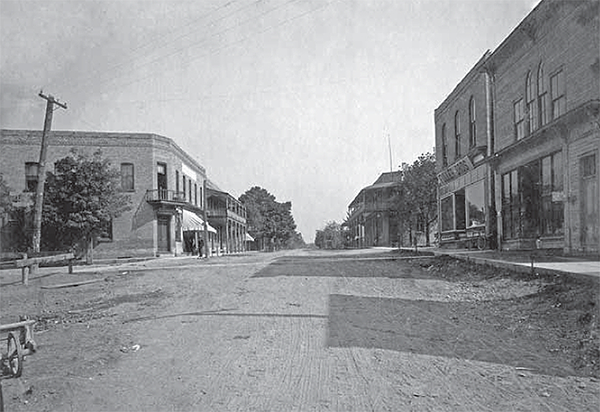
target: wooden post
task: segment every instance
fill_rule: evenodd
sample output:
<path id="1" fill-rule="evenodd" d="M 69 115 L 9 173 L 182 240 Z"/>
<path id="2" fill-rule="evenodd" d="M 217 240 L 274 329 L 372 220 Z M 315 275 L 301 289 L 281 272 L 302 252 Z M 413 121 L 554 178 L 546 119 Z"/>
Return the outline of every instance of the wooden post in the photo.
<path id="1" fill-rule="evenodd" d="M 203 195 L 202 204 L 203 208 L 204 232 L 203 238 L 204 242 L 204 254 L 207 259 L 209 255 L 208 235 L 208 231 L 207 210 L 207 182 L 206 177 L 203 182 L 203 192 L 202 197 Z"/>
<path id="2" fill-rule="evenodd" d="M 93 250 L 94 248 L 93 243 L 93 239 L 91 236 L 87 239 L 86 252 L 86 264 L 88 265 L 92 265 L 93 263 Z"/>
<path id="3" fill-rule="evenodd" d="M 22 284 L 26 286 L 28 285 L 29 276 L 29 272 L 30 270 L 28 266 L 23 266 L 22 269 Z"/>

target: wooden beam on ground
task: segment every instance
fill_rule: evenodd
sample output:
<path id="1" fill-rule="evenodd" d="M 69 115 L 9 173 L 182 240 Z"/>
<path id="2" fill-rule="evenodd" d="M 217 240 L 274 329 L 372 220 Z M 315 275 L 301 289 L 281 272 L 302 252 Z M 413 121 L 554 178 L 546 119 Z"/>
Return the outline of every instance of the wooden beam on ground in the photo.
<path id="1" fill-rule="evenodd" d="M 40 287 L 43 289 L 57 289 L 62 288 L 75 287 L 88 284 L 100 282 L 106 280 L 103 278 L 101 279 L 94 279 L 85 281 L 68 283 L 62 284 L 43 286 Z"/>

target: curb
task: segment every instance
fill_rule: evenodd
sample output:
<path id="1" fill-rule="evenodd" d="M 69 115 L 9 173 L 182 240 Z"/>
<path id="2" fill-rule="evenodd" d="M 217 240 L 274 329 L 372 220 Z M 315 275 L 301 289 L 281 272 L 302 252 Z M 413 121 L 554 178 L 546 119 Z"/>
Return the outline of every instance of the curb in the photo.
<path id="1" fill-rule="evenodd" d="M 467 254 L 453 253 L 446 253 L 438 251 L 433 251 L 435 256 L 447 256 L 472 263 L 487 265 L 503 269 L 507 269 L 526 274 L 536 273 L 540 275 L 568 275 L 587 276 L 595 278 L 598 277 L 593 274 L 573 272 L 557 269 L 553 269 L 536 266 L 534 260 L 533 268 L 531 264 L 518 263 L 471 256 Z"/>

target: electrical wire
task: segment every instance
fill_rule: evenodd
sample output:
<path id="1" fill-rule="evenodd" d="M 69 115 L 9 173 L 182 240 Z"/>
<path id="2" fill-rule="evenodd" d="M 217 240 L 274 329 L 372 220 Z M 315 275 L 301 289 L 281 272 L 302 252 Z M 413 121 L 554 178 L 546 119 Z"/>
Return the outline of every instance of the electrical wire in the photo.
<path id="1" fill-rule="evenodd" d="M 192 58 L 187 61 L 188 64 L 193 61 L 197 60 L 201 58 L 210 56 L 244 42 L 259 35 L 283 26 L 291 22 L 325 8 L 334 2 L 334 0 L 311 9 L 305 12 L 296 15 L 264 29 L 253 33 L 235 41 L 229 43 L 198 56 Z M 132 84 L 140 82 L 154 76 L 153 73 L 145 76 L 137 78 L 122 84 L 118 84 L 119 87 L 126 87 Z M 291 0 L 284 4 L 291 3 L 298 0 Z M 222 96 L 226 98 L 231 96 Z M 268 10 L 263 15 L 269 12 Z M 241 23 L 235 26 L 239 26 Z M 103 82 L 104 85 L 107 82 Z M 230 28 L 225 30 L 232 29 Z"/>
<path id="2" fill-rule="evenodd" d="M 123 67 L 128 64 L 147 57 L 162 47 L 167 46 L 183 38 L 187 37 L 200 30 L 193 30 L 178 35 L 170 40 L 165 40 L 165 35 L 158 35 L 141 45 L 136 47 L 126 54 L 133 55 L 142 50 L 152 45 L 156 48 L 149 53 L 136 57 L 134 56 L 117 64 L 115 59 L 111 62 L 115 64 L 106 69 L 96 70 L 88 74 L 79 81 L 84 82 L 88 82 L 97 78 L 99 74 L 111 72 Z M 232 0 L 217 8 L 211 11 L 206 13 L 182 26 L 177 31 L 192 25 L 196 24 L 212 14 L 233 4 L 240 0 Z M 217 22 L 234 15 L 243 10 L 261 2 L 263 0 L 256 0 L 250 4 L 237 9 L 232 12 L 213 21 L 208 23 L 208 26 L 213 25 Z M 64 86 L 71 84 L 78 79 L 71 79 L 67 82 L 65 81 Z M 175 34 L 175 31 L 171 31 L 167 36 L 171 34 Z M 159 41 L 157 47 L 156 40 L 164 40 L 161 42 Z"/>
<path id="3" fill-rule="evenodd" d="M 185 46 L 180 47 L 174 50 L 162 55 L 142 64 L 133 67 L 138 70 L 154 64 L 181 53 L 200 46 L 213 38 L 222 35 L 246 24 L 256 20 L 274 12 L 299 0 L 289 0 L 284 3 L 278 5 L 250 18 L 244 20 L 222 30 L 211 34 L 197 41 Z M 119 76 L 115 76 L 101 80 L 92 84 L 88 83 L 78 84 L 73 90 L 77 91 L 82 90 L 90 86 L 101 86 L 127 76 L 131 76 L 131 73 L 126 73 Z M 153 74 L 136 79 L 124 84 L 126 86 L 154 76 Z M 116 83 L 115 87 L 122 86 Z"/>

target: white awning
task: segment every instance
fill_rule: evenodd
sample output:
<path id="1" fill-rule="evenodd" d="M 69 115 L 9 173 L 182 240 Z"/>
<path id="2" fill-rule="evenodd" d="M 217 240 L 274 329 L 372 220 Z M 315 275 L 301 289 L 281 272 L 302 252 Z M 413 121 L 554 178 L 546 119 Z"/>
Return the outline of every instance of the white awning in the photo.
<path id="1" fill-rule="evenodd" d="M 193 212 L 183 209 L 183 218 L 182 227 L 183 231 L 204 231 L 204 220 L 197 214 Z M 207 224 L 208 231 L 213 233 L 217 233 L 216 229 L 209 224 Z"/>
<path id="2" fill-rule="evenodd" d="M 247 233 L 246 232 L 245 239 L 246 241 L 250 241 L 250 242 L 254 241 L 254 238 L 250 235 Z"/>

